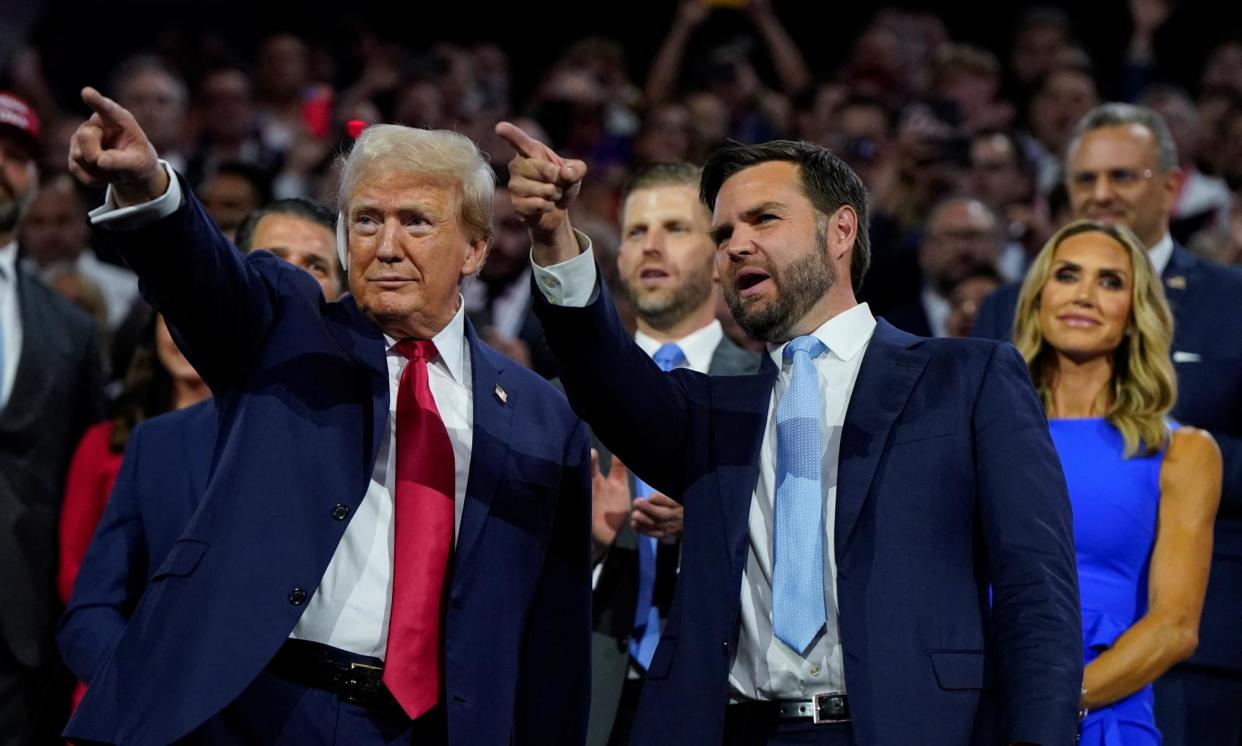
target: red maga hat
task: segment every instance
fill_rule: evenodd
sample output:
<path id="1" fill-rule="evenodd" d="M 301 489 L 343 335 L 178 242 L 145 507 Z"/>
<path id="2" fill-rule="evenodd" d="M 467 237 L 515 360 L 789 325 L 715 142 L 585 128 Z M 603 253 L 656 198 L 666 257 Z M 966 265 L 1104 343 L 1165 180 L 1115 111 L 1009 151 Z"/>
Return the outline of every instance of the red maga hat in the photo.
<path id="1" fill-rule="evenodd" d="M 39 119 L 31 107 L 23 100 L 11 92 L 5 91 L 0 91 L 0 132 L 6 132 L 15 135 L 26 147 L 32 156 L 37 155 L 39 150 L 41 132 Z"/>

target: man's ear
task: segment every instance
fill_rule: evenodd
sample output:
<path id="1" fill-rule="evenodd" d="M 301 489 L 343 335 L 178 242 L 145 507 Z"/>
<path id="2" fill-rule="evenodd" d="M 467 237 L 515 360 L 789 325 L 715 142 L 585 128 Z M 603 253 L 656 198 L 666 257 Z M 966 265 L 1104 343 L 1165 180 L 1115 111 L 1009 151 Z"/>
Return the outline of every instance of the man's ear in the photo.
<path id="1" fill-rule="evenodd" d="M 835 260 L 839 260 L 844 256 L 846 251 L 852 250 L 855 244 L 858 232 L 858 217 L 854 208 L 848 205 L 841 205 L 829 219 L 828 230 L 828 239 L 831 256 Z"/>
<path id="2" fill-rule="evenodd" d="M 336 228 L 336 237 L 338 256 L 344 271 L 347 275 L 349 270 L 348 245 L 347 238 L 346 217 L 344 212 L 338 212 Z"/>
<path id="3" fill-rule="evenodd" d="M 469 243 L 461 271 L 462 278 L 469 277 L 478 273 L 484 264 L 490 249 L 491 241 L 485 237 L 479 237 Z"/>

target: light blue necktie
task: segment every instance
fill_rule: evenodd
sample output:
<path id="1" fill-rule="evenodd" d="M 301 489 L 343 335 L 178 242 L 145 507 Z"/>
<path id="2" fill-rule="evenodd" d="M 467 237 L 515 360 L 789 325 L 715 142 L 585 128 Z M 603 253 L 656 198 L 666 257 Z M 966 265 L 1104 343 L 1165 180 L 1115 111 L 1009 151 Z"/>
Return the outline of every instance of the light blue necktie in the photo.
<path id="1" fill-rule="evenodd" d="M 660 632 L 659 609 L 652 603 L 656 576 L 657 538 L 637 534 L 639 554 L 639 582 L 634 627 L 630 648 L 631 655 L 644 671 L 648 668 L 659 640 Z M 683 352 L 675 343 L 665 343 L 654 353 L 653 360 L 665 372 L 675 369 L 687 361 Z M 650 496 L 655 490 L 635 476 L 635 487 L 636 497 L 645 498 Z"/>
<path id="2" fill-rule="evenodd" d="M 823 494 L 821 484 L 822 439 L 820 417 L 822 406 L 819 393 L 818 375 L 812 360 L 826 351 L 825 345 L 813 336 L 800 336 L 789 342 L 783 352 L 783 360 L 792 367 L 789 383 L 776 409 L 777 450 L 772 594 L 772 618 L 774 635 L 800 654 L 810 646 L 826 620 L 823 571 L 824 543 Z"/>

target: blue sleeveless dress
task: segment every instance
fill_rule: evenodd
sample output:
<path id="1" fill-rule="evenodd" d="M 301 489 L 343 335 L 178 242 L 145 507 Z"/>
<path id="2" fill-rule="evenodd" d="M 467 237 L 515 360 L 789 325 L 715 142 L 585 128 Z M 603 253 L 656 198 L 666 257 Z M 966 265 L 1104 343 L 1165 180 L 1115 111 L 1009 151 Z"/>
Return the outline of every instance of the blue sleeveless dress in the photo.
<path id="1" fill-rule="evenodd" d="M 1063 466 L 1072 507 L 1082 610 L 1085 663 L 1090 663 L 1145 614 L 1147 609 L 1149 564 L 1155 538 L 1160 492 L 1158 484 L 1165 451 L 1146 457 L 1123 458 L 1124 445 L 1121 433 L 1103 418 L 1050 420 L 1050 432 Z M 1152 689 L 1150 685 L 1126 698 L 1089 713 L 1081 727 L 1080 746 L 1159 746 L 1162 738 L 1154 722 Z"/>

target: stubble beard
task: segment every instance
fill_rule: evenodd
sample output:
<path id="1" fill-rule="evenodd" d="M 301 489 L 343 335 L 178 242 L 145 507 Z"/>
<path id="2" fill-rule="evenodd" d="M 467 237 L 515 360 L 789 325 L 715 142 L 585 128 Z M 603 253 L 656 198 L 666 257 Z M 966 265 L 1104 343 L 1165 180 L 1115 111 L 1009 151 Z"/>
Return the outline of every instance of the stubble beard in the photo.
<path id="1" fill-rule="evenodd" d="M 684 282 L 667 293 L 659 293 L 644 295 L 628 282 L 622 283 L 625 293 L 634 304 L 638 314 L 647 324 L 656 329 L 668 329 L 675 325 L 704 304 L 710 297 L 713 283 L 710 264 L 704 271 L 688 273 Z"/>
<path id="2" fill-rule="evenodd" d="M 766 303 L 741 297 L 735 283 L 722 283 L 726 301 L 734 318 L 742 329 L 754 339 L 775 343 L 787 341 L 791 328 L 836 284 L 837 274 L 828 257 L 826 226 L 816 226 L 816 250 L 796 260 L 781 272 L 771 271 L 770 277 L 776 288 L 775 297 Z"/>

